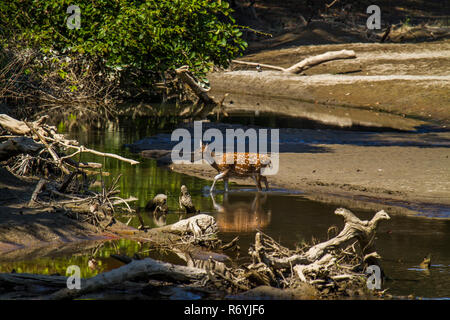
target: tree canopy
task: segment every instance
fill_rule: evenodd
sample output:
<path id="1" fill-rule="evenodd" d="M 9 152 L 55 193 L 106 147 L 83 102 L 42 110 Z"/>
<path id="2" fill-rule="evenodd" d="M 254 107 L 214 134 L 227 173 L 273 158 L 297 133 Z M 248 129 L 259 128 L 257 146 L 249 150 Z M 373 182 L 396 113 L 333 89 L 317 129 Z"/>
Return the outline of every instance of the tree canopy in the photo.
<path id="1" fill-rule="evenodd" d="M 29 45 L 38 47 L 45 52 L 52 50 L 62 53 L 78 53 L 105 63 L 105 65 L 116 69 L 131 68 L 158 73 L 174 69 L 182 65 L 189 65 L 192 71 L 199 75 L 203 75 L 214 65 L 225 66 L 248 46 L 241 38 L 242 33 L 231 15 L 232 10 L 226 1 L 214 0 L 80 0 L 75 3 L 80 8 L 80 28 L 68 28 L 68 20 L 73 19 L 73 13 L 67 13 L 67 8 L 74 3 L 70 0 L 11 0 L 0 3 L 0 33 L 4 41 L 13 38 Z"/>

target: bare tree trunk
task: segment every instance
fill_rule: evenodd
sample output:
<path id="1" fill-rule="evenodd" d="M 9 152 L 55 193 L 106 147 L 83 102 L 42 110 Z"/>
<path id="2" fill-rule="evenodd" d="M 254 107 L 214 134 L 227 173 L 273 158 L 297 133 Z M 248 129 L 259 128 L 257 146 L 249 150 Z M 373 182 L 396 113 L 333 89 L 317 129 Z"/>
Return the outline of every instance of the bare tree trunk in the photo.
<path id="1" fill-rule="evenodd" d="M 173 224 L 161 227 L 153 230 L 160 232 L 166 232 L 178 234 L 192 234 L 195 236 L 200 236 L 205 235 L 212 234 L 217 232 L 217 225 L 214 218 L 212 216 L 204 214 L 199 214 L 189 218 L 181 220 Z"/>
<path id="2" fill-rule="evenodd" d="M 188 66 L 183 66 L 177 69 L 176 68 L 176 73 L 179 78 L 190 87 L 197 96 L 206 104 L 217 105 L 217 102 L 211 97 L 207 93 L 209 90 L 202 87 L 200 85 L 194 78 L 190 73 L 189 70 Z"/>
<path id="3" fill-rule="evenodd" d="M 33 154 L 44 148 L 44 145 L 36 143 L 33 139 L 26 137 L 14 137 L 0 144 L 0 161 L 6 160 L 15 155 L 23 153 L 26 154 Z"/>
<path id="4" fill-rule="evenodd" d="M 98 275 L 94 277 L 81 281 L 81 289 L 62 289 L 54 293 L 47 297 L 42 297 L 45 299 L 57 300 L 64 299 L 72 299 L 88 293 L 96 291 L 131 280 L 139 278 L 148 278 L 156 275 L 160 276 L 164 276 L 170 279 L 178 281 L 186 281 L 199 280 L 206 276 L 206 271 L 201 269 L 190 267 L 175 265 L 158 261 L 148 258 L 141 260 L 133 260 L 132 262 L 121 267 Z"/>
<path id="5" fill-rule="evenodd" d="M 352 50 L 343 50 L 339 51 L 333 51 L 329 52 L 319 55 L 307 58 L 296 64 L 286 69 L 285 72 L 296 74 L 300 73 L 305 70 L 322 63 L 334 60 L 343 59 L 347 59 L 356 58 L 355 52 Z"/>
<path id="6" fill-rule="evenodd" d="M 356 53 L 352 50 L 343 50 L 339 51 L 332 51 L 319 55 L 310 57 L 303 60 L 295 64 L 288 68 L 284 68 L 276 66 L 265 64 L 261 64 L 253 62 L 248 62 L 237 60 L 231 61 L 234 63 L 241 64 L 258 67 L 272 69 L 287 73 L 298 74 L 312 67 L 329 61 L 341 59 L 351 59 L 356 58 Z"/>

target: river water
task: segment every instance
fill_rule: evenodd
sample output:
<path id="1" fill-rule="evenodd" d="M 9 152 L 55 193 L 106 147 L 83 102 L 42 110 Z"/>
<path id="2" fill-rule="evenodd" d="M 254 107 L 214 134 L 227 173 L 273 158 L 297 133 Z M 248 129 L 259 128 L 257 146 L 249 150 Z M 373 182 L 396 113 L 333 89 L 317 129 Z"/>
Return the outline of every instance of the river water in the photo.
<path id="1" fill-rule="evenodd" d="M 156 123 L 151 119 L 141 119 L 133 124 L 112 125 L 106 130 L 75 131 L 70 133 L 71 137 L 79 140 L 81 144 L 101 151 L 113 152 L 142 161 L 139 165 L 134 166 L 114 160 L 84 155 L 82 160 L 101 162 L 110 176 L 105 178 L 106 184 L 118 174 L 123 173 L 120 182 L 121 196 L 125 198 L 132 196 L 139 198 L 134 207 L 142 211 L 147 201 L 160 192 L 167 194 L 170 211 L 165 220 L 158 220 L 143 211 L 145 224 L 154 227 L 160 225 L 173 223 L 179 220 L 178 201 L 179 191 L 182 184 L 187 186 L 198 209 L 215 217 L 219 226 L 220 238 L 225 242 L 239 236 L 240 254 L 232 253 L 230 257 L 240 262 L 248 260 L 247 254 L 249 245 L 254 242 L 256 227 L 288 247 L 292 247 L 305 241 L 309 242 L 314 238 L 322 241 L 327 239 L 327 229 L 334 224 L 341 230 L 343 223 L 340 218 L 332 214 L 338 205 L 312 201 L 302 197 L 301 192 L 289 190 L 273 190 L 257 195 L 254 186 L 243 186 L 231 185 L 232 190 L 227 197 L 219 191 L 224 189 L 219 183 L 218 191 L 213 200 L 207 191 L 211 182 L 171 171 L 157 166 L 156 161 L 142 158 L 123 147 L 144 137 L 162 132 L 170 132 L 176 124 L 168 120 Z M 377 251 L 382 257 L 384 271 L 389 278 L 383 285 L 384 289 L 389 288 L 388 292 L 395 296 L 413 295 L 418 298 L 429 299 L 450 299 L 450 220 L 391 215 L 391 220 L 381 225 L 378 230 L 376 242 Z M 143 256 L 149 256 L 180 264 L 185 262 L 175 256 L 161 256 L 144 244 L 124 239 L 112 241 L 94 243 L 88 248 L 82 246 L 77 254 L 64 255 L 55 251 L 37 259 L 17 261 L 0 265 L 0 272 L 12 271 L 51 274 L 64 274 L 68 265 L 76 264 L 80 266 L 84 277 L 89 277 L 101 272 L 120 266 L 120 263 L 108 256 L 113 253 L 131 256 L 137 252 Z M 430 270 L 423 270 L 418 266 L 424 257 L 431 252 L 432 264 Z M 352 210 L 362 219 L 370 219 L 375 212 L 360 210 Z M 88 268 L 88 262 L 93 256 L 99 264 L 93 268 Z M 139 223 L 138 219 L 132 217 L 130 225 L 138 227 Z M 120 219 L 126 222 L 130 217 L 125 216 Z"/>

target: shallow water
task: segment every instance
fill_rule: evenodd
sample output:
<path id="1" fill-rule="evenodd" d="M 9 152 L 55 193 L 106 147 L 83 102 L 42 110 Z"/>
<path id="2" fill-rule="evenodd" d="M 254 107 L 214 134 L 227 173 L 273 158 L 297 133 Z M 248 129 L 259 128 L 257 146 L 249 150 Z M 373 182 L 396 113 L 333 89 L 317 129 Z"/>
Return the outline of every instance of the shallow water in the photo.
<path id="1" fill-rule="evenodd" d="M 215 217 L 219 227 L 221 240 L 229 241 L 239 234 L 241 248 L 239 258 L 232 253 L 232 258 L 242 262 L 248 260 L 247 254 L 249 245 L 254 242 L 255 231 L 257 227 L 289 248 L 306 241 L 310 242 L 313 237 L 318 240 L 327 240 L 327 229 L 334 224 L 341 230 L 343 224 L 341 219 L 333 214 L 338 205 L 320 203 L 306 199 L 300 193 L 287 190 L 273 190 L 267 193 L 257 194 L 253 186 L 238 186 L 231 184 L 231 191 L 227 197 L 219 191 L 224 188 L 219 182 L 218 191 L 213 200 L 207 191 L 211 182 L 174 172 L 157 166 L 155 160 L 141 159 L 122 146 L 157 132 L 171 131 L 172 124 L 164 124 L 161 129 L 153 127 L 149 130 L 145 122 L 149 119 L 139 125 L 131 127 L 126 125 L 104 131 L 75 132 L 70 135 L 78 139 L 82 144 L 102 151 L 119 153 L 125 156 L 141 160 L 141 164 L 134 166 L 111 159 L 103 159 L 83 154 L 82 160 L 102 162 L 111 176 L 104 178 L 107 185 L 116 174 L 123 173 L 120 183 L 121 197 L 135 196 L 140 200 L 134 204 L 141 211 L 149 199 L 158 193 L 167 193 L 170 212 L 165 220 L 156 220 L 150 215 L 144 213 L 145 224 L 153 227 L 165 223 L 169 224 L 179 220 L 178 201 L 180 186 L 184 183 L 188 188 L 198 209 Z M 383 258 L 383 266 L 386 274 L 391 280 L 384 282 L 384 288 L 389 288 L 389 293 L 400 296 L 413 294 L 417 297 L 428 298 L 450 298 L 450 220 L 445 220 L 391 215 L 392 219 L 380 226 L 376 241 L 377 251 Z M 64 274 L 67 266 L 75 264 L 80 266 L 84 277 L 89 277 L 103 271 L 118 267 L 122 264 L 109 257 L 111 253 L 131 255 L 137 252 L 142 256 L 147 256 L 181 264 L 186 263 L 175 255 L 152 252 L 147 245 L 128 240 L 115 240 L 93 244 L 88 248 L 81 246 L 77 254 L 59 254 L 57 251 L 38 259 L 1 263 L 0 272 L 6 272 L 14 269 L 18 272 L 30 272 L 48 274 Z M 429 271 L 420 269 L 419 264 L 429 252 L 432 256 L 432 265 Z M 352 210 L 362 219 L 370 219 L 374 213 L 361 210 Z M 88 262 L 92 256 L 97 260 L 97 266 L 89 269 Z M 138 226 L 138 219 L 132 218 L 130 225 Z M 127 221 L 129 217 L 123 216 L 121 221 Z"/>

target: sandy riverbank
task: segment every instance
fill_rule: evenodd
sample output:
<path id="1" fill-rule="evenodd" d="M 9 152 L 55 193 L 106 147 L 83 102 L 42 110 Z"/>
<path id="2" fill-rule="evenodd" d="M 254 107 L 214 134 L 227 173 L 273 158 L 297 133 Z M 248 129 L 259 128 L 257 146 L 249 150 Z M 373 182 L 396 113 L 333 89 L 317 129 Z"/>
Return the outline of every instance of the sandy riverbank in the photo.
<path id="1" fill-rule="evenodd" d="M 393 118 L 410 118 L 420 121 L 436 123 L 442 126 L 450 127 L 450 97 L 449 93 L 450 79 L 450 39 L 430 43 L 404 44 L 374 44 L 364 43 L 305 46 L 263 51 L 242 57 L 241 60 L 288 67 L 308 57 L 330 51 L 346 49 L 355 51 L 357 59 L 331 61 L 305 71 L 303 75 L 288 75 L 278 71 L 264 70 L 260 72 L 236 64 L 231 71 L 210 73 L 211 94 L 219 99 L 228 93 L 223 105 L 229 113 L 262 110 L 293 116 L 307 117 L 310 112 L 323 113 L 322 109 L 345 109 L 360 113 L 369 112 L 375 119 L 381 114 L 386 114 Z M 282 104 L 270 100 L 289 99 Z M 365 115 L 365 119 L 371 119 L 370 115 Z"/>
<path id="2" fill-rule="evenodd" d="M 425 213 L 429 216 L 449 218 L 450 204 L 450 131 L 434 132 L 376 132 L 302 129 L 280 129 L 280 151 L 279 170 L 277 174 L 268 178 L 272 187 L 302 191 L 310 198 L 322 201 L 337 203 L 351 207 L 373 209 L 385 208 L 398 213 Z M 169 166 L 175 171 L 211 180 L 218 173 L 208 165 L 173 164 Z M 152 146 L 163 147 L 158 141 L 167 141 L 167 136 L 157 136 L 143 144 L 137 144 L 144 150 L 150 150 Z M 236 127 L 249 128 L 243 126 L 208 123 L 204 127 L 231 128 Z M 254 185 L 251 179 L 233 179 L 236 183 Z M 165 146 L 166 150 L 170 150 L 170 146 Z"/>
<path id="3" fill-rule="evenodd" d="M 429 216 L 449 217 L 448 211 L 450 205 L 450 151 L 446 148 L 430 148 L 389 146 L 381 147 L 364 147 L 349 145 L 316 145 L 321 147 L 327 148 L 327 152 L 284 153 L 280 154 L 280 169 L 277 174 L 268 178 L 271 188 L 283 188 L 305 192 L 305 196 L 314 200 L 336 203 L 354 208 L 377 209 L 384 208 L 396 213 L 417 213 L 426 212 Z M 211 180 L 217 172 L 208 165 L 171 165 L 173 170 L 187 174 Z M 231 179 L 236 183 L 253 185 L 252 179 Z M 442 210 L 447 210 L 447 215 L 443 214 Z"/>
<path id="4" fill-rule="evenodd" d="M 256 118 L 260 113 L 270 114 L 272 118 L 285 117 L 304 119 L 330 126 L 331 130 L 296 129 L 296 138 L 300 143 L 295 151 L 287 149 L 280 155 L 280 169 L 277 175 L 268 178 L 272 186 L 303 191 L 310 198 L 362 208 L 387 208 L 400 213 L 426 212 L 431 216 L 450 217 L 450 97 L 449 93 L 450 77 L 450 40 L 435 42 L 399 44 L 360 43 L 323 45 L 312 45 L 262 51 L 244 56 L 242 60 L 287 67 L 307 57 L 329 51 L 347 49 L 355 50 L 358 59 L 332 61 L 310 69 L 302 75 L 287 75 L 279 72 L 266 70 L 260 72 L 240 66 L 227 71 L 210 74 L 211 94 L 219 98 L 228 93 L 223 105 L 229 115 L 254 114 Z M 216 172 L 207 166 L 172 165 L 173 170 L 211 180 Z M 362 125 L 364 133 L 333 130 L 337 127 L 350 128 Z M 375 132 L 372 128 L 406 130 L 410 133 Z M 253 184 L 250 179 L 235 182 Z M 427 131 L 431 126 L 438 131 Z"/>

